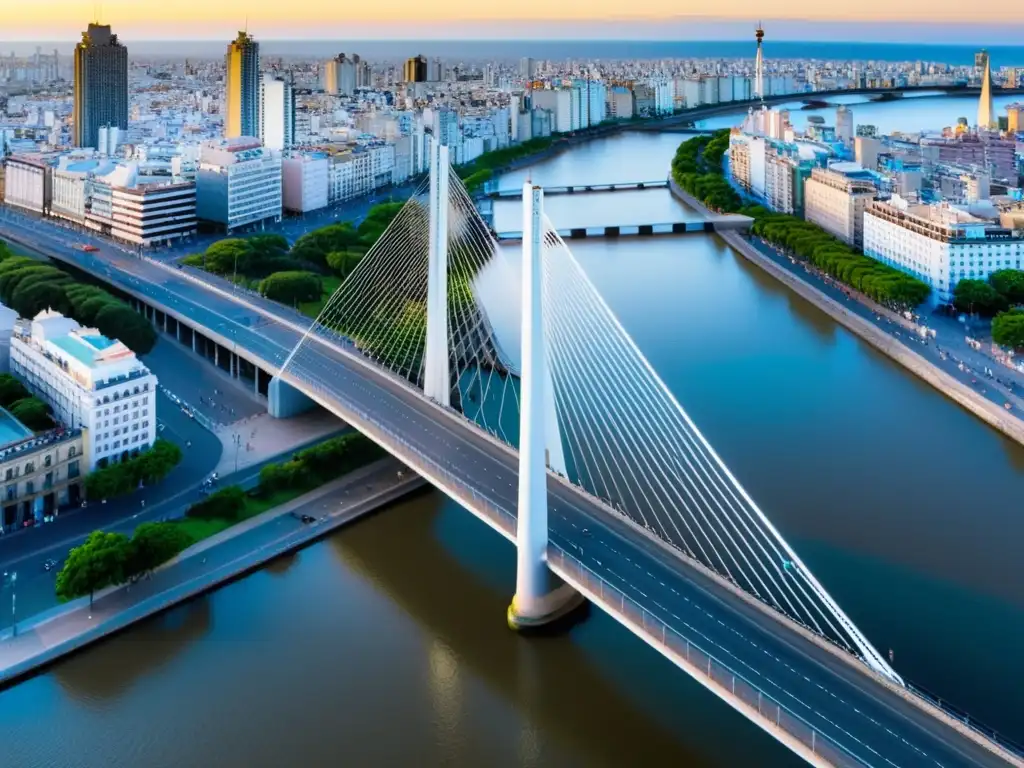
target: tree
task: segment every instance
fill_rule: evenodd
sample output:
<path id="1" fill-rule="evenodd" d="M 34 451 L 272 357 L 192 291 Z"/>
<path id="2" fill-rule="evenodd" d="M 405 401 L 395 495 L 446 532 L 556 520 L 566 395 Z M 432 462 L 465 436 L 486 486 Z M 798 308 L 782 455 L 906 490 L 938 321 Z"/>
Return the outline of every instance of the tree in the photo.
<path id="1" fill-rule="evenodd" d="M 322 296 L 322 284 L 320 278 L 313 273 L 300 271 L 276 272 L 261 281 L 259 285 L 259 292 L 264 296 L 273 300 L 290 305 L 317 300 Z"/>
<path id="2" fill-rule="evenodd" d="M 1012 309 L 995 316 L 992 323 L 992 338 L 997 344 L 1019 350 L 1024 349 L 1024 309 Z"/>
<path id="3" fill-rule="evenodd" d="M 47 430 L 53 427 L 54 423 L 50 415 L 50 406 L 32 395 L 16 401 L 9 408 L 10 414 L 27 427 L 36 432 Z"/>
<path id="4" fill-rule="evenodd" d="M 16 378 L 12 374 L 0 374 L 0 407 L 8 408 L 15 402 L 30 396 L 29 392 L 23 384 Z"/>
<path id="5" fill-rule="evenodd" d="M 72 549 L 56 578 L 55 588 L 58 599 L 63 602 L 89 594 L 91 609 L 94 592 L 108 586 L 123 583 L 125 579 L 129 539 L 122 534 L 93 531 L 84 543 Z"/>
<path id="6" fill-rule="evenodd" d="M 128 550 L 126 573 L 129 577 L 151 571 L 174 557 L 194 543 L 192 538 L 181 526 L 166 522 L 150 522 L 139 525 L 133 533 Z"/>
<path id="7" fill-rule="evenodd" d="M 190 506 L 186 512 L 187 517 L 206 520 L 219 519 L 236 521 L 244 509 L 246 501 L 246 494 L 240 486 L 232 485 L 221 489 L 211 494 L 205 499 Z"/>
<path id="8" fill-rule="evenodd" d="M 150 351 L 156 343 L 157 335 L 151 324 L 142 316 L 123 303 L 118 302 L 108 304 L 100 309 L 96 314 L 94 319 L 95 325 L 101 333 L 109 338 L 118 339 L 137 354 L 141 355 Z"/>
<path id="9" fill-rule="evenodd" d="M 402 209 L 405 204 L 400 202 L 390 202 L 376 205 L 371 208 L 363 222 L 359 225 L 358 232 L 360 242 L 368 247 L 372 247 Z"/>
<path id="10" fill-rule="evenodd" d="M 358 265 L 366 251 L 364 247 L 360 246 L 353 246 L 341 251 L 333 251 L 327 254 L 326 261 L 329 267 L 338 275 L 343 278 L 347 277 Z"/>
<path id="11" fill-rule="evenodd" d="M 137 456 L 117 464 L 95 470 L 85 477 L 85 485 L 87 497 L 94 500 L 112 498 L 130 493 L 141 485 L 151 484 L 162 480 L 181 461 L 182 453 L 178 446 L 162 438 L 155 441 L 153 447 Z"/>
<path id="12" fill-rule="evenodd" d="M 986 316 L 991 316 L 1006 308 L 1007 304 L 1006 299 L 985 281 L 972 279 L 963 279 L 958 282 L 954 290 L 953 303 L 957 310 L 971 314 L 976 313 Z"/>
<path id="13" fill-rule="evenodd" d="M 1011 304 L 1024 304 L 1024 270 L 1012 269 L 1000 269 L 989 275 L 989 284 Z"/>
<path id="14" fill-rule="evenodd" d="M 246 242 L 250 245 L 254 257 L 258 260 L 272 259 L 287 256 L 289 249 L 289 242 L 283 235 L 277 234 L 258 234 L 246 238 Z"/>
<path id="15" fill-rule="evenodd" d="M 209 246 L 205 253 L 205 262 L 204 269 L 215 274 L 232 274 L 236 272 L 244 274 L 255 251 L 249 240 L 240 238 L 227 238 L 216 242 Z"/>
<path id="16" fill-rule="evenodd" d="M 303 235 L 297 240 L 291 250 L 290 255 L 293 260 L 309 263 L 318 267 L 324 267 L 327 263 L 326 258 L 328 253 L 345 250 L 359 244 L 359 237 L 351 223 L 345 222 L 328 225 Z"/>

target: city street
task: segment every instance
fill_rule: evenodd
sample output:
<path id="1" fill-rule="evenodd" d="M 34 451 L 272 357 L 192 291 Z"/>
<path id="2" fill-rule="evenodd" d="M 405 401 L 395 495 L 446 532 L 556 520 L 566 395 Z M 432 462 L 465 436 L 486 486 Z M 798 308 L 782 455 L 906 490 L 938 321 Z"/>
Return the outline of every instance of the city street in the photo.
<path id="1" fill-rule="evenodd" d="M 302 235 L 330 224 L 349 221 L 357 226 L 365 217 L 371 208 L 380 203 L 394 201 L 405 202 L 419 186 L 418 182 L 379 190 L 370 196 L 352 199 L 336 205 L 301 214 L 284 216 L 280 222 L 268 221 L 254 227 L 228 235 L 223 232 L 202 233 L 167 246 L 146 249 L 143 253 L 153 258 L 166 261 L 176 261 L 190 254 L 203 252 L 209 245 L 224 238 L 254 234 L 281 234 L 292 244 Z M 33 222 L 69 243 L 111 247 L 130 255 L 138 255 L 138 248 L 105 238 L 92 231 L 86 231 L 68 221 L 55 218 L 46 218 L 0 204 L 0 218 L 14 218 L 24 223 Z"/>

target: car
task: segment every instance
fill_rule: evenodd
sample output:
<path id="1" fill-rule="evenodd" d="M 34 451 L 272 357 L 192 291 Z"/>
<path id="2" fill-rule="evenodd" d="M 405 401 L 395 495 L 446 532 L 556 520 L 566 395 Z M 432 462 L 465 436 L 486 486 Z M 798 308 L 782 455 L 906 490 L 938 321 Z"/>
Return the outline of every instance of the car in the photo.
<path id="1" fill-rule="evenodd" d="M 49 558 L 44 561 L 43 567 L 46 572 L 50 571 L 57 566 L 57 562 L 54 558 Z"/>
<path id="2" fill-rule="evenodd" d="M 303 523 L 307 524 L 315 522 L 316 518 L 312 516 L 307 514 L 303 514 L 300 518 Z"/>

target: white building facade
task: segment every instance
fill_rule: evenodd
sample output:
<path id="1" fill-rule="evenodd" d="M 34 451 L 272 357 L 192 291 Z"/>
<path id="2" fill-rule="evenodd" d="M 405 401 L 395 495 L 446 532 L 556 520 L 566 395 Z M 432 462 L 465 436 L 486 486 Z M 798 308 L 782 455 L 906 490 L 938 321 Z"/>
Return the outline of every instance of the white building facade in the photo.
<path id="1" fill-rule="evenodd" d="M 931 286 L 936 300 L 946 303 L 950 302 L 957 282 L 962 279 L 986 280 L 990 274 L 1000 269 L 1021 269 L 1024 264 L 1024 240 L 1018 230 L 1006 229 L 946 204 L 914 204 L 895 194 L 888 202 L 874 201 L 864 215 L 864 253 L 869 256 L 914 276 Z"/>
<path id="2" fill-rule="evenodd" d="M 82 328 L 72 319 L 51 311 L 40 312 L 31 322 L 20 322 L 11 341 L 11 369 L 32 392 L 51 406 L 55 418 L 70 429 L 83 429 L 84 447 L 89 469 L 121 461 L 151 447 L 157 436 L 156 405 L 157 379 L 124 344 L 101 335 L 97 330 Z"/>
<path id="3" fill-rule="evenodd" d="M 282 204 L 284 209 L 292 212 L 303 213 L 326 207 L 329 201 L 328 192 L 329 188 L 330 162 L 325 154 L 319 153 L 311 154 L 294 154 L 282 160 Z"/>
<path id="4" fill-rule="evenodd" d="M 228 232 L 269 220 L 280 221 L 282 214 L 282 154 L 264 148 L 254 137 L 238 137 L 205 142 L 201 145 L 199 165 L 196 174 L 198 218 L 224 225 Z"/>
<path id="5" fill-rule="evenodd" d="M 837 171 L 815 168 L 804 187 L 805 218 L 846 243 L 859 248 L 863 246 L 864 211 L 878 193 L 875 185 L 869 181 L 853 178 Z"/>

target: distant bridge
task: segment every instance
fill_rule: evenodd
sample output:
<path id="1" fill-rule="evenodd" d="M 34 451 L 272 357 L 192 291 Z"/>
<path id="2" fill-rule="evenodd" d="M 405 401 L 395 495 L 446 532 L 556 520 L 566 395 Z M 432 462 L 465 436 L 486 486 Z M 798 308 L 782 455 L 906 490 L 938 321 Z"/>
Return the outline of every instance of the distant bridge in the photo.
<path id="1" fill-rule="evenodd" d="M 658 235 L 675 235 L 702 232 L 713 232 L 720 229 L 727 230 L 748 229 L 752 221 L 749 217 L 735 215 L 733 216 L 721 216 L 705 220 L 647 224 L 621 225 L 602 225 L 587 227 L 566 228 L 555 230 L 556 234 L 564 240 L 573 240 L 595 238 L 642 237 Z M 523 231 L 496 232 L 497 240 L 502 243 L 522 242 Z"/>
<path id="2" fill-rule="evenodd" d="M 666 188 L 670 185 L 667 179 L 659 179 L 659 180 L 564 186 L 545 187 L 545 196 L 584 193 Z M 485 196 L 494 199 L 510 198 L 521 199 L 522 195 L 522 188 L 501 189 L 485 190 Z"/>

